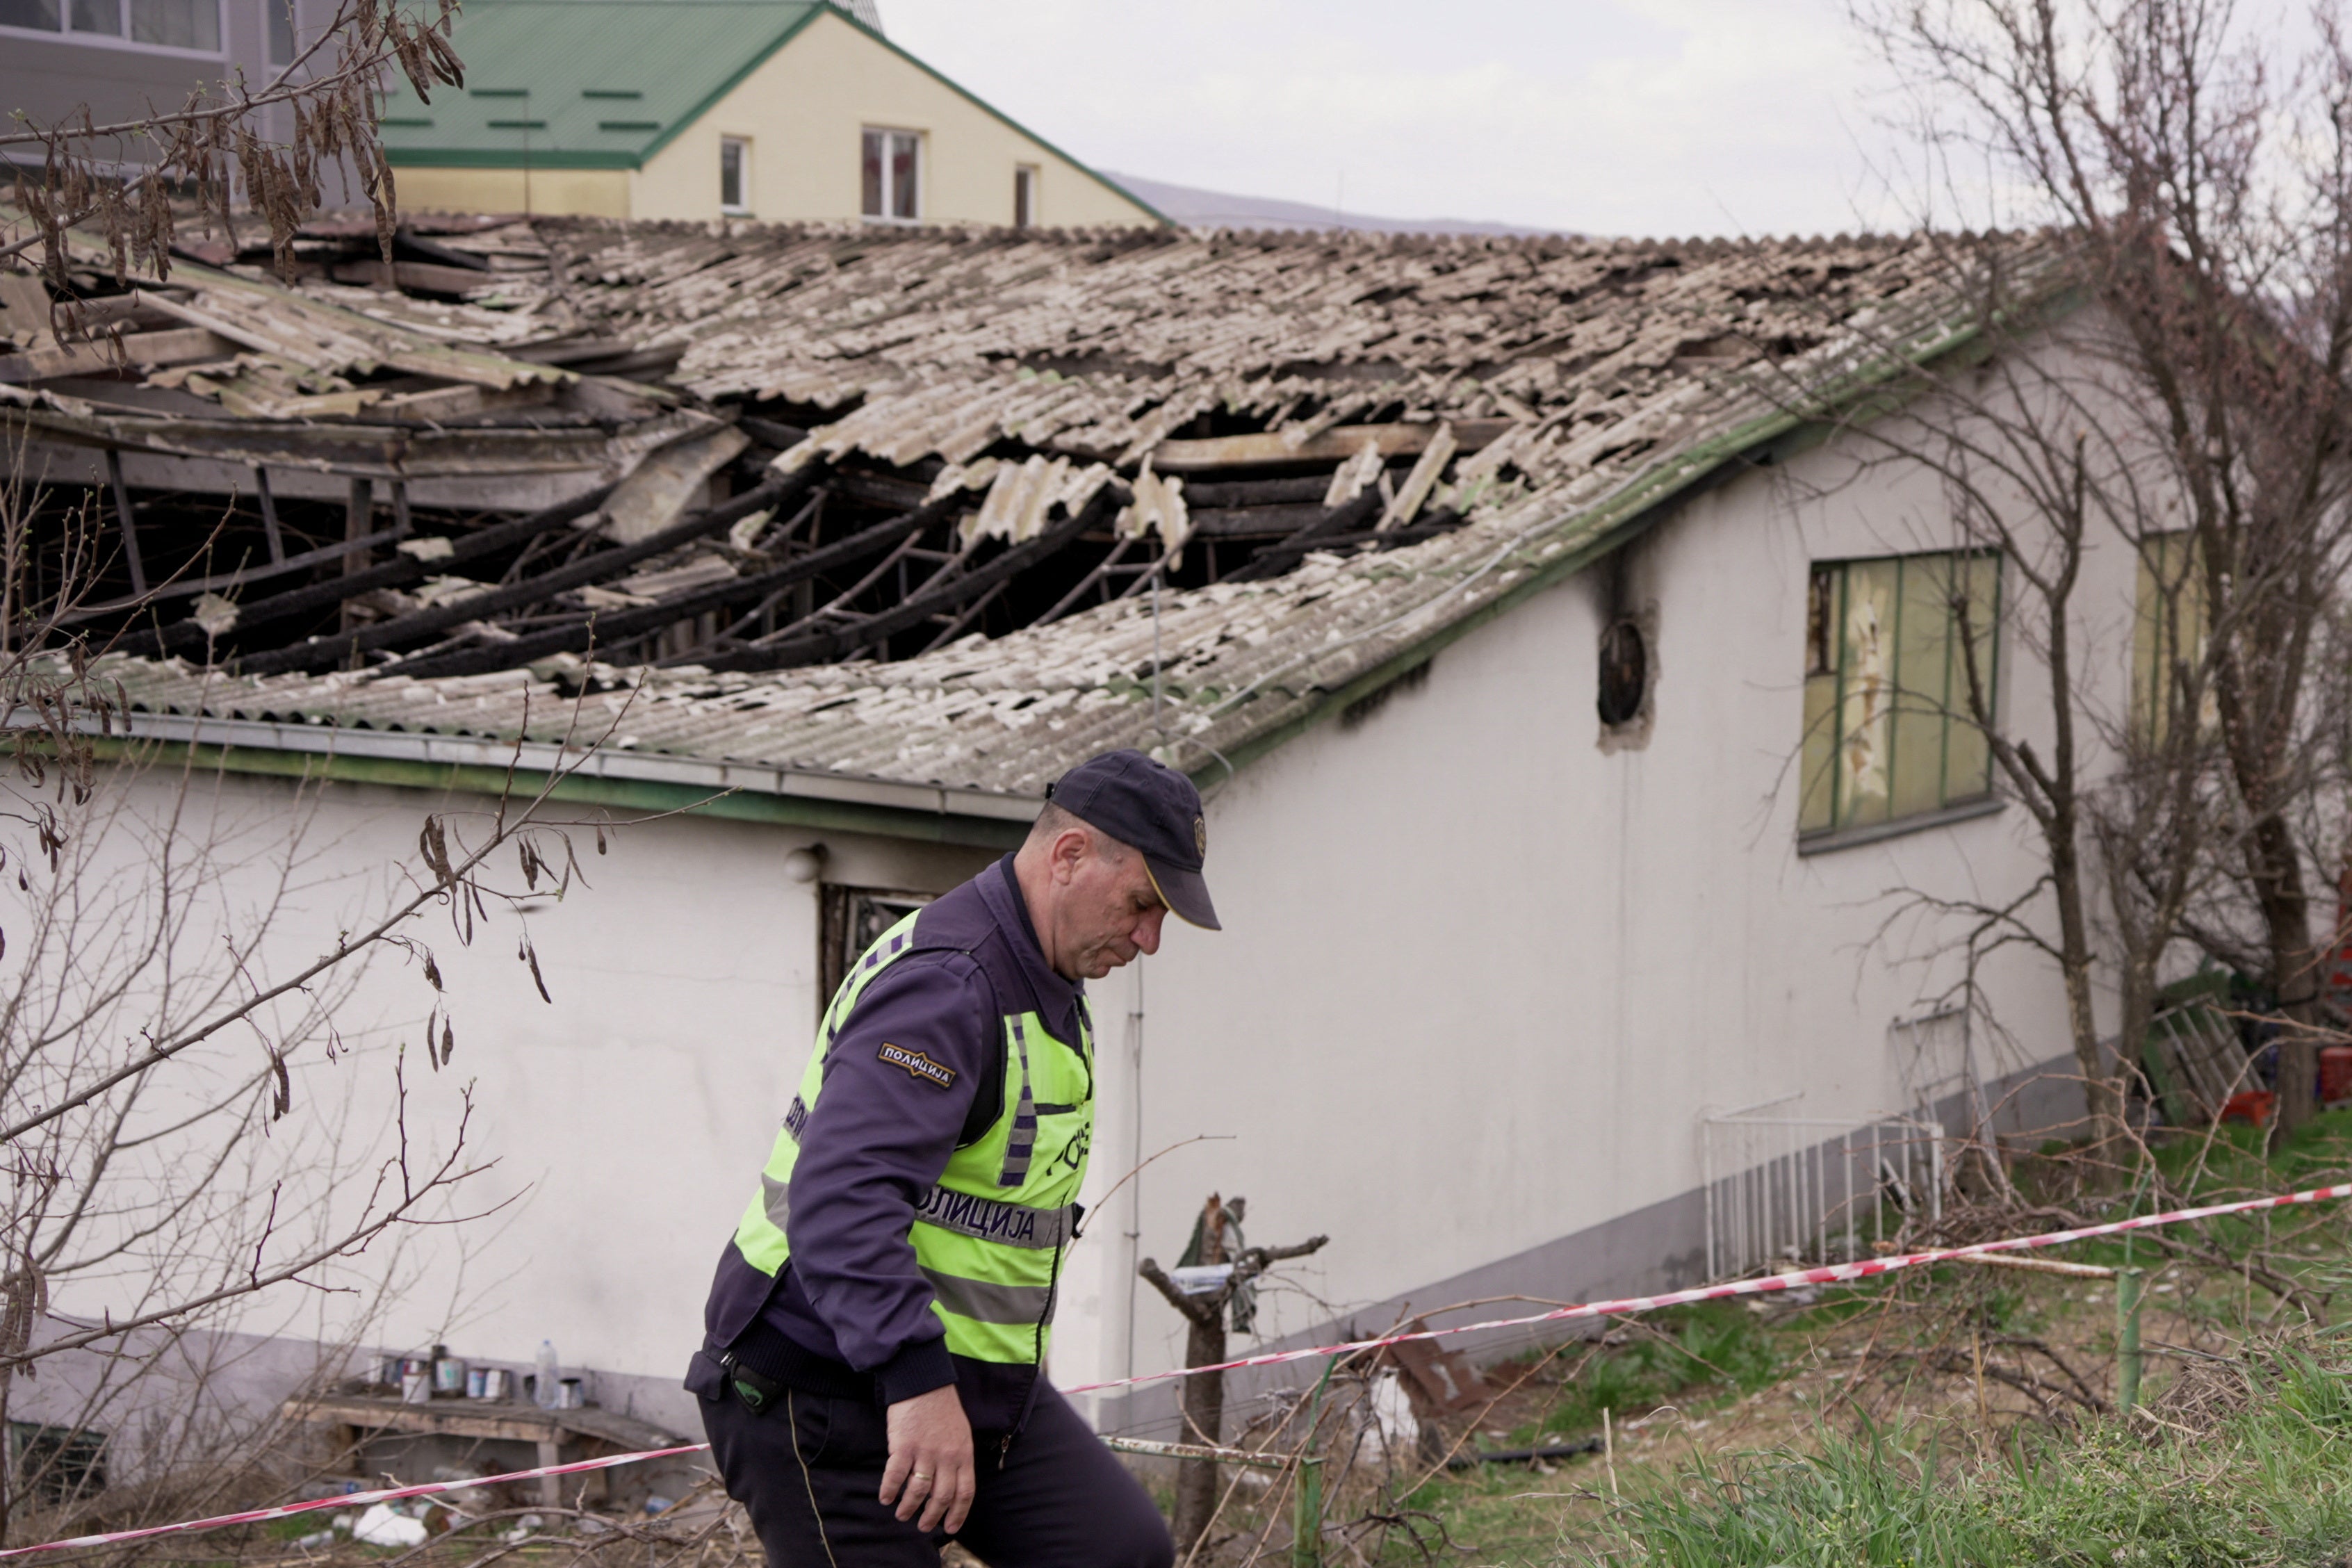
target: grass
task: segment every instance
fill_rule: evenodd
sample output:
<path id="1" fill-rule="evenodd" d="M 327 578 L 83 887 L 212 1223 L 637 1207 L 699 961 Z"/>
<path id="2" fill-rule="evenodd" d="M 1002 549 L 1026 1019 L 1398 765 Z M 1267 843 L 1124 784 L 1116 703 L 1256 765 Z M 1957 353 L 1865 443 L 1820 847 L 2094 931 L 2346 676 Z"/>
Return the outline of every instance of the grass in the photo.
<path id="1" fill-rule="evenodd" d="M 1812 1309 L 1759 1318 L 1735 1302 L 1656 1314 L 1605 1349 L 1569 1348 L 1556 1365 L 1576 1373 L 1510 1434 L 1518 1447 L 1596 1433 L 1605 1408 L 1621 1422 L 1613 1479 L 1596 1459 L 1552 1471 L 1499 1468 L 1440 1477 L 1402 1501 L 1440 1521 L 1466 1564 L 1789 1567 L 1809 1564 L 2063 1568 L 2352 1565 L 2352 1202 L 2201 1223 L 2196 1235 L 2225 1262 L 2258 1247 L 2335 1321 L 2310 1324 L 2240 1270 L 2179 1259 L 2146 1237 L 2075 1245 L 2063 1257 L 2150 1269 L 2151 1302 L 2194 1342 L 2231 1352 L 2220 1359 L 2152 1362 L 2146 1413 L 2129 1419 L 2080 1413 L 2056 1425 L 2030 1416 L 1988 1432 L 1969 1401 L 1895 1399 L 1895 1415 L 1874 1422 L 1848 1401 L 1823 1346 L 1853 1346 L 1870 1321 L 1949 1335 L 2052 1335 L 2082 1366 L 2113 1356 L 2112 1292 L 2092 1285 L 1999 1276 L 1957 1265 L 1827 1292 Z M 2156 1179 L 2095 1206 L 2100 1220 L 2170 1205 L 2320 1185 L 2352 1168 L 2352 1110 L 2336 1110 L 2267 1152 L 2254 1128 L 2170 1136 L 2153 1152 Z M 1621 1425 L 1627 1415 L 1671 1404 L 1698 1427 L 1729 1405 L 1740 1408 L 1703 1436 L 1656 1431 L 1635 1456 Z M 1423 1563 L 1423 1551 L 1399 1536 L 1385 1542 L 1377 1562 Z M 1745 1448 L 1706 1448 L 1730 1426 Z M 1780 1425 L 1759 1429 L 1752 1413 L 1778 1408 Z"/>
<path id="2" fill-rule="evenodd" d="M 2070 1432 L 2015 1432 L 2007 1450 L 1972 1463 L 1883 1431 L 1827 1438 L 1816 1453 L 1750 1456 L 1718 1466 L 1700 1464 L 1652 1482 L 1623 1502 L 1568 1559 L 1696 1568 L 1836 1563 L 1907 1568 L 1999 1568 L 2002 1565 L 2198 1568 L 2210 1564 L 2337 1564 L 2352 1538 L 2352 1353 L 2338 1336 L 2273 1342 L 2231 1365 L 2208 1371 L 2200 1399 L 2175 1396 L 2157 1412 L 2165 1422 L 2099 1420 Z"/>
<path id="3" fill-rule="evenodd" d="M 1601 1430 L 1604 1408 L 1619 1415 L 1643 1412 L 1696 1391 L 1722 1395 L 1752 1392 L 1775 1381 L 1781 1372 L 1783 1354 L 1756 1317 L 1735 1300 L 1670 1310 L 1649 1315 L 1630 1331 L 1629 1342 L 1597 1347 L 1585 1353 L 1576 1377 L 1541 1418 L 1521 1426 L 1513 1435 L 1515 1446 L 1533 1446 L 1564 1436 L 1582 1436 Z M 1489 1376 L 1507 1384 L 1528 1368 L 1525 1362 L 1503 1366 Z M 1576 1357 L 1573 1345 L 1563 1354 Z"/>

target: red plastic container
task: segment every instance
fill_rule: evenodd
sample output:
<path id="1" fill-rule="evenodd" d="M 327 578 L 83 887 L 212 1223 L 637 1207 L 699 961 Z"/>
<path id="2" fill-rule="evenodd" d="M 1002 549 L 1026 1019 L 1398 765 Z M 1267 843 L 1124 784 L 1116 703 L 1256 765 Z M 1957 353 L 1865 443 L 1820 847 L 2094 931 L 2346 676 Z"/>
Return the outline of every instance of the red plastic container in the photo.
<path id="1" fill-rule="evenodd" d="M 2331 1103 L 2352 1099 L 2352 1046 L 2325 1046 L 2319 1051 L 2320 1098 L 2323 1102 Z"/>
<path id="2" fill-rule="evenodd" d="M 2223 1108 L 2219 1120 L 2223 1123 L 2240 1121 L 2257 1126 L 2265 1126 L 2271 1121 L 2277 1096 L 2272 1091 L 2252 1090 L 2234 1094 Z"/>

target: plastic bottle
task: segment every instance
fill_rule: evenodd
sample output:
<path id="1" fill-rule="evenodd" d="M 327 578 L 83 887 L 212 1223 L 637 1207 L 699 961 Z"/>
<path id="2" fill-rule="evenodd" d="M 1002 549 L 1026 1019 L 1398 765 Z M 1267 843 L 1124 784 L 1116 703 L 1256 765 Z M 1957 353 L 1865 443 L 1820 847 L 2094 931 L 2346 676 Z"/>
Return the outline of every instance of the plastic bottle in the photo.
<path id="1" fill-rule="evenodd" d="M 538 1352 L 534 1394 L 537 1405 L 542 1408 L 557 1408 L 560 1397 L 560 1366 L 551 1340 L 543 1340 Z"/>

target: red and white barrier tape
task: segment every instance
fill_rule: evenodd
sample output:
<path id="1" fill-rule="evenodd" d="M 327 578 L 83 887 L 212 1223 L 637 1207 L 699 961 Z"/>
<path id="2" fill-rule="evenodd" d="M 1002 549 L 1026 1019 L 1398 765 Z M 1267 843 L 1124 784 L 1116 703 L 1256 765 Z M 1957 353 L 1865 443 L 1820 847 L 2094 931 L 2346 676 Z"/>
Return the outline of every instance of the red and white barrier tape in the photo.
<path id="1" fill-rule="evenodd" d="M 2130 1218 L 2077 1229 L 1874 1258 L 1654 1295 L 1565 1307 L 1533 1315 L 1269 1353 L 1222 1363 L 1080 1385 L 1063 1391 L 1074 1394 L 1139 1385 L 1202 1373 L 1272 1365 L 1476 1331 L 1629 1314 L 1715 1300 L 1776 1292 L 1807 1285 L 1851 1282 L 1966 1256 L 2038 1248 L 2192 1220 L 2352 1196 L 2352 1183 L 2290 1194 Z"/>
<path id="2" fill-rule="evenodd" d="M 2137 1216 L 2076 1229 L 1880 1258 L 1654 1295 L 1565 1307 L 1537 1314 L 1269 1353 L 1222 1363 L 1075 1386 L 1062 1392 L 1078 1394 L 1143 1384 L 1204 1373 L 1278 1364 L 1477 1331 L 1634 1313 L 1707 1300 L 1772 1293 L 1809 1285 L 1851 1282 L 1972 1255 L 2034 1249 L 2205 1218 L 2352 1197 L 2352 1182 L 2290 1194 Z M 194 1521 L 80 1537 L 0 1550 L 0 1559 L 39 1552 L 110 1545 L 153 1537 L 271 1521 L 321 1510 L 338 1510 L 604 1468 L 708 1450 L 708 1443 L 617 1455 L 484 1478 L 354 1493 Z"/>

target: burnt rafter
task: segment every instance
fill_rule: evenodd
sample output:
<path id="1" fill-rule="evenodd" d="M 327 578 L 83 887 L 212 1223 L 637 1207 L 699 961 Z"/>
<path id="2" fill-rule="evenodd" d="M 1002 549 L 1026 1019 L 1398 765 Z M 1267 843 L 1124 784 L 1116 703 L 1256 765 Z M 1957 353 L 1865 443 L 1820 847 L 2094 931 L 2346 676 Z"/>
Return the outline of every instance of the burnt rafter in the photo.
<path id="1" fill-rule="evenodd" d="M 616 547 L 527 578 L 354 630 L 240 659 L 240 666 L 249 673 L 316 672 L 341 666 L 355 654 L 417 644 L 465 624 L 537 605 L 712 535 L 763 508 L 784 508 L 802 500 L 824 472 L 813 465 L 786 479 L 770 480 L 720 505 L 692 515 L 634 544 Z"/>
<path id="2" fill-rule="evenodd" d="M 951 515 L 964 503 L 952 495 L 814 550 L 778 568 L 680 593 L 649 605 L 614 611 L 593 612 L 562 626 L 531 632 L 511 640 L 425 655 L 394 666 L 398 673 L 420 678 L 482 673 L 561 654 L 579 654 L 646 636 L 700 615 L 750 602 L 886 552 Z"/>
<path id="3" fill-rule="evenodd" d="M 83 605 L 57 617 L 60 626 L 78 626 L 166 600 L 242 588 L 342 559 L 401 539 L 404 531 L 395 527 L 243 568 L 195 578 L 176 578 L 154 584 L 148 595 Z"/>
<path id="4" fill-rule="evenodd" d="M 598 508 L 615 487 L 607 484 L 519 520 L 452 539 L 449 553 L 429 563 L 405 552 L 384 563 L 236 606 L 236 626 L 247 627 L 318 613 L 362 594 L 386 588 L 406 588 L 438 572 L 525 544 L 545 532 L 566 526 Z M 159 627 L 128 630 L 112 643 L 113 650 L 137 656 L 201 652 L 213 639 L 213 634 L 192 617 Z M 310 667 L 290 661 L 276 668 L 291 669 Z"/>
<path id="5" fill-rule="evenodd" d="M 284 273 L 261 231 L 236 224 L 212 263 L 126 282 L 101 247 L 77 243 L 67 274 L 0 301 L 0 378 L 26 388 L 0 415 L 16 467 L 82 476 L 52 488 L 37 527 L 122 535 L 68 612 L 98 647 L 220 663 L 257 682 L 345 670 L 425 678 L 522 668 L 556 653 L 731 671 L 780 671 L 821 661 L 956 659 L 970 638 L 1052 628 L 1054 638 L 1118 637 L 1148 595 L 1150 616 L 1290 620 L 1266 607 L 1341 575 L 1397 594 L 1635 480 L 1695 430 L 1743 428 L 1768 402 L 1758 377 L 1843 386 L 1846 321 L 1885 342 L 1925 342 L 1974 309 L 1981 277 L 2063 279 L 2063 247 L 2035 236 L 1989 237 L 1982 248 L 1864 237 L 1691 247 L 1613 241 L 1160 235 L 1146 246 L 1090 236 L 731 226 L 725 235 L 658 225 L 512 216 L 411 219 L 388 266 L 368 225 L 314 225 Z M 580 526 L 623 475 L 654 534 L 632 545 Z M 393 537 L 347 485 L 360 472 L 393 485 Z M 712 481 L 758 488 L 687 517 L 676 499 Z M 777 510 L 759 550 L 723 535 L 763 506 Z M 122 335 L 107 354 L 84 338 L 100 321 Z M 65 595 L 36 568 L 32 601 Z"/>
<path id="6" fill-rule="evenodd" d="M 1013 547 L 982 566 L 954 574 L 948 581 L 935 581 L 891 608 L 829 627 L 742 648 L 702 662 L 711 668 L 725 670 L 777 669 L 843 658 L 937 615 L 957 608 L 1056 552 L 1091 529 L 1104 526 L 1124 497 L 1108 485 L 1076 514 L 1050 525 L 1034 539 Z"/>
<path id="7" fill-rule="evenodd" d="M 1226 577 L 1229 582 L 1252 581 L 1276 575 L 1300 563 L 1309 552 L 1325 547 L 1324 541 L 1360 531 L 1381 512 L 1385 501 L 1378 489 L 1367 489 L 1347 502 L 1325 511 Z"/>

